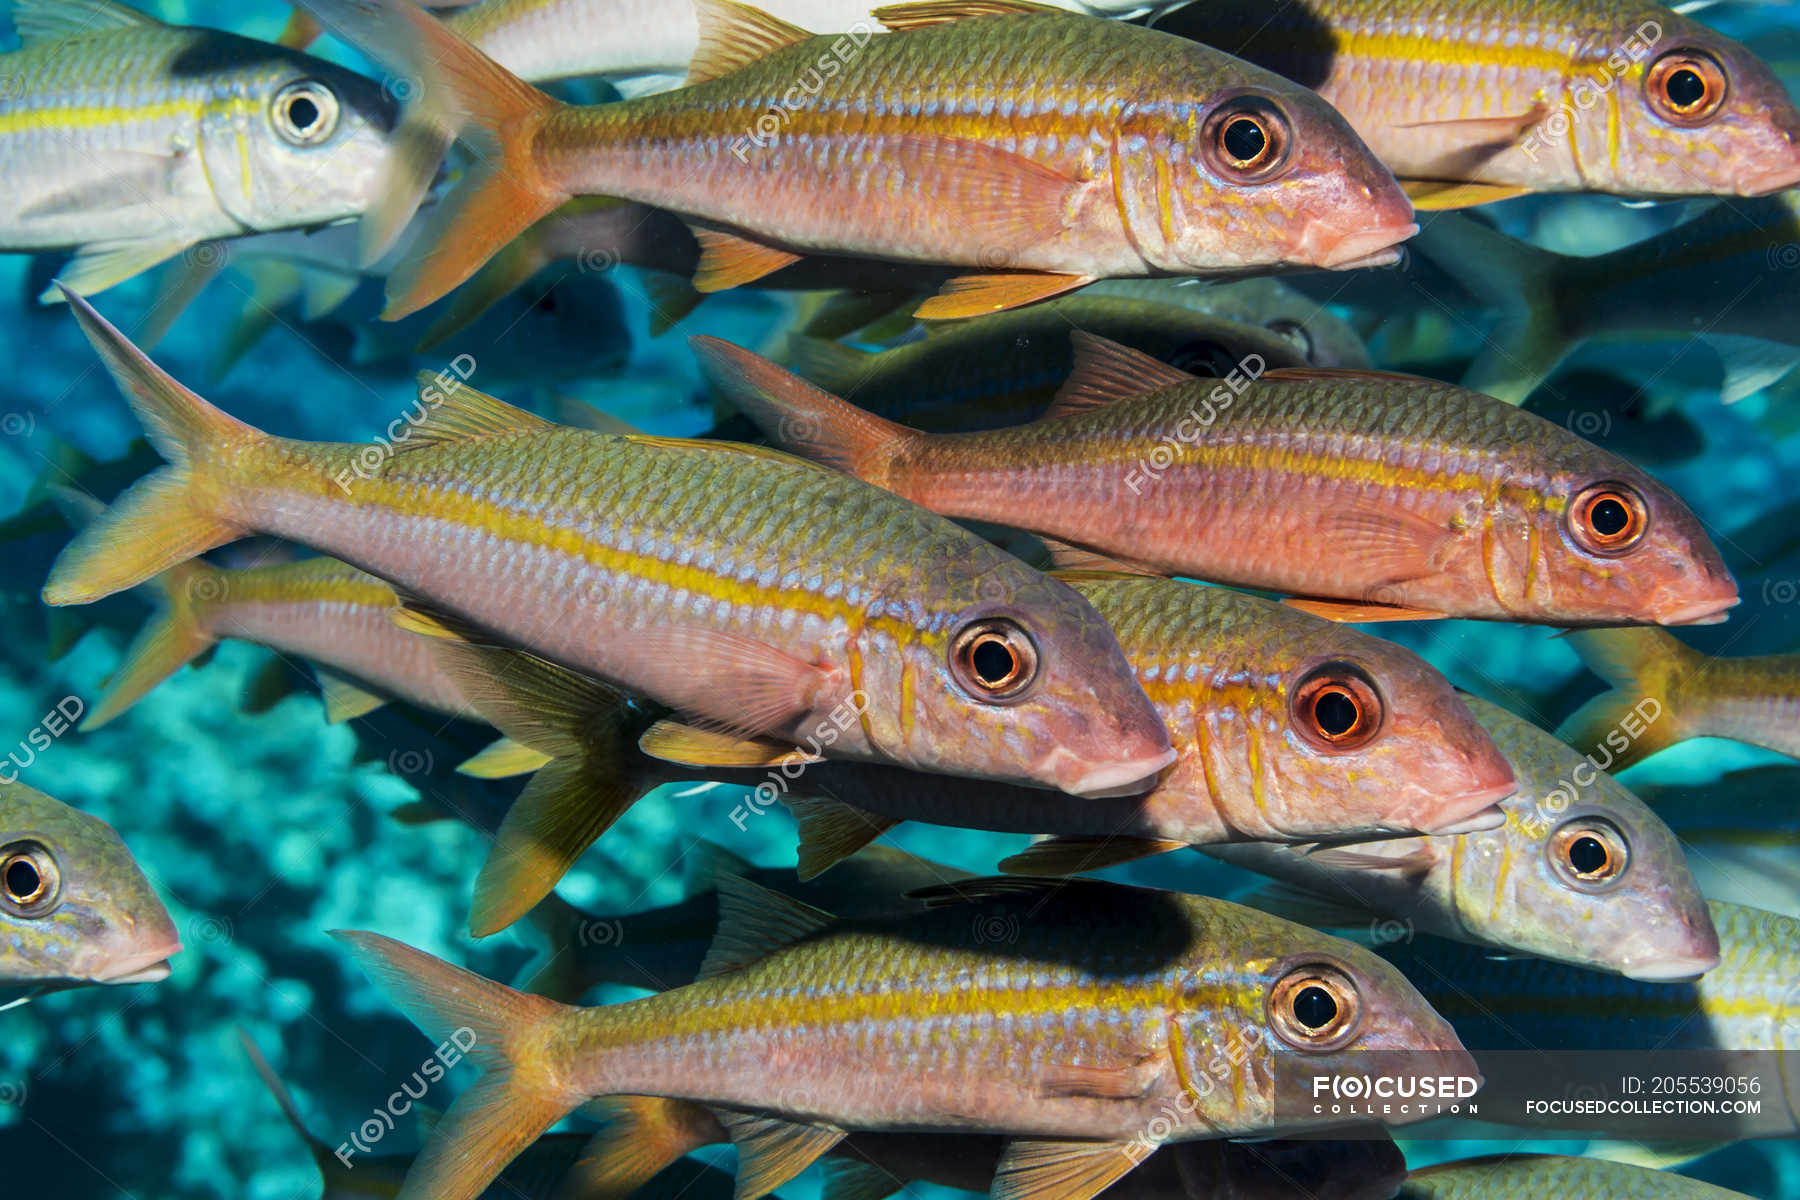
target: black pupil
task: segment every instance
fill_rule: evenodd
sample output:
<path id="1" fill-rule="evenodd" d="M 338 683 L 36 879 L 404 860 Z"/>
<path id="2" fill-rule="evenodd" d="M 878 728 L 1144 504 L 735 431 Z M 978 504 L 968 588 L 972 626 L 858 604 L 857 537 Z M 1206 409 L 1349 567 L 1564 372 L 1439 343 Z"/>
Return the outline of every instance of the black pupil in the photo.
<path id="1" fill-rule="evenodd" d="M 1268 144 L 1267 134 L 1256 121 L 1246 118 L 1237 118 L 1227 123 L 1223 136 L 1223 144 L 1228 154 L 1236 161 L 1242 163 L 1253 162 L 1261 157 Z"/>
<path id="2" fill-rule="evenodd" d="M 1577 872 L 1584 875 L 1592 875 L 1604 870 L 1608 863 L 1610 857 L 1606 848 L 1598 839 L 1591 836 L 1581 836 L 1570 844 L 1568 854 L 1570 863 Z"/>
<path id="3" fill-rule="evenodd" d="M 1590 509 L 1590 521 L 1595 532 L 1606 537 L 1615 537 L 1625 532 L 1630 523 L 1630 514 L 1625 505 L 1617 499 L 1608 497 L 1598 500 Z"/>
<path id="4" fill-rule="evenodd" d="M 35 865 L 26 859 L 19 858 L 6 865 L 4 883 L 8 895 L 16 901 L 23 902 L 33 898 L 41 887 L 41 876 Z"/>
<path id="5" fill-rule="evenodd" d="M 988 638 L 976 643 L 971 652 L 971 665 L 978 679 L 990 685 L 996 685 L 1005 682 L 1012 674 L 1015 668 L 1015 660 L 1012 652 L 1000 639 Z"/>
<path id="6" fill-rule="evenodd" d="M 1666 89 L 1670 102 L 1680 108 L 1691 108 L 1701 103 L 1707 91 L 1705 82 L 1695 70 L 1683 68 L 1669 74 L 1666 83 Z"/>
<path id="7" fill-rule="evenodd" d="M 1358 718 L 1358 706 L 1350 696 L 1339 690 L 1330 690 L 1321 694 L 1315 703 L 1314 714 L 1320 729 L 1329 736 L 1342 736 L 1354 728 Z"/>
<path id="8" fill-rule="evenodd" d="M 298 96 L 290 100 L 288 107 L 288 117 L 293 128 L 304 132 L 310 130 L 320 116 L 317 104 L 308 97 Z"/>
<path id="9" fill-rule="evenodd" d="M 1325 988 L 1314 985 L 1310 985 L 1300 990 L 1293 1000 L 1294 1017 L 1308 1029 L 1317 1030 L 1329 1025 L 1338 1015 L 1338 1004 Z"/>

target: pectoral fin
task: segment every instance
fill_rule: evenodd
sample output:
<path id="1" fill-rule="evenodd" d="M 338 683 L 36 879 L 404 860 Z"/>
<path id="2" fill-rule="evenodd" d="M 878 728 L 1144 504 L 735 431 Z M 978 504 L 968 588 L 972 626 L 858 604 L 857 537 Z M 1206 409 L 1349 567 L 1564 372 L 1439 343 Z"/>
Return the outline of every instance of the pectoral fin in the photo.
<path id="1" fill-rule="evenodd" d="M 1138 1164 L 1128 1143 L 1077 1141 L 1014 1140 L 1009 1143 L 1000 1161 L 990 1192 L 991 1200 L 1087 1200 L 1108 1188 Z"/>
<path id="2" fill-rule="evenodd" d="M 1284 605 L 1320 618 L 1340 623 L 1374 623 L 1398 621 L 1445 619 L 1449 614 L 1438 611 L 1372 603 L 1363 603 L 1325 598 L 1288 597 L 1281 601 Z"/>
<path id="3" fill-rule="evenodd" d="M 922 320 L 946 320 L 970 318 L 1036 303 L 1093 283 L 1093 277 L 1081 275 L 1017 272 L 1000 274 L 970 274 L 956 277 L 947 282 L 938 294 L 920 304 L 913 315 Z"/>
<path id="4" fill-rule="evenodd" d="M 1477 206 L 1531 194 L 1533 189 L 1528 187 L 1434 180 L 1402 180 L 1402 187 L 1413 203 L 1415 210 L 1422 212 L 1445 211 Z"/>

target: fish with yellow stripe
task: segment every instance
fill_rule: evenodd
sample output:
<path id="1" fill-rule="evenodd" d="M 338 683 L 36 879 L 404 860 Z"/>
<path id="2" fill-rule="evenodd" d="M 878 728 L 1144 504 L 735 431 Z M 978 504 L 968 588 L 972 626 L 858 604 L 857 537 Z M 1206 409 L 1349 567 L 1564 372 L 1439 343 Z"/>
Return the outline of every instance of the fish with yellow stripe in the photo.
<path id="1" fill-rule="evenodd" d="M 407 119 L 427 132 L 408 141 L 411 151 L 464 131 L 484 149 L 416 253 L 389 277 L 390 316 L 401 316 L 457 286 L 508 241 L 576 195 L 613 195 L 680 212 L 694 223 L 704 251 L 695 286 L 714 291 L 756 280 L 808 254 L 836 254 L 961 267 L 965 272 L 917 311 L 922 316 L 973 316 L 1044 299 L 1102 277 L 1242 271 L 1285 264 L 1337 268 L 1395 259 L 1394 245 L 1416 232 L 1410 202 L 1335 111 L 1308 90 L 1217 51 L 1141 27 L 1008 0 L 955 0 L 882 9 L 888 33 L 818 36 L 729 0 L 699 0 L 700 48 L 684 89 L 615 104 L 571 108 L 528 86 L 407 0 L 305 0 L 302 6 L 363 52 L 424 83 Z M 368 221 L 371 255 L 385 248 L 422 195 L 436 156 L 413 153 Z"/>
<path id="2" fill-rule="evenodd" d="M 448 370 L 428 380 L 389 448 L 278 439 L 223 414 L 162 371 L 78 297 L 71 297 L 76 316 L 169 465 L 136 484 L 59 556 L 43 592 L 49 604 L 82 604 L 132 586 L 209 549 L 257 532 L 295 540 L 368 571 L 499 638 L 719 726 L 796 743 L 819 729 L 832 730 L 834 754 L 1107 796 L 1142 792 L 1175 757 L 1167 732 L 1106 624 L 1079 594 L 950 523 L 882 491 L 775 451 L 724 443 L 606 434 L 558 426 L 476 392 Z"/>
<path id="3" fill-rule="evenodd" d="M 1102 804 L 1042 791 L 861 763 L 815 761 L 822 747 L 730 739 L 630 710 L 609 690 L 518 652 L 446 641 L 442 663 L 479 714 L 516 741 L 484 752 L 460 770 L 483 776 L 538 770 L 509 812 L 475 887 L 471 929 L 480 936 L 504 927 L 538 902 L 619 814 L 660 785 L 704 781 L 747 785 L 757 793 L 728 812 L 734 821 L 784 799 L 800 820 L 800 876 L 810 879 L 906 820 L 1004 832 L 1061 835 L 1054 847 L 1062 873 L 1168 852 L 1188 844 L 1265 839 L 1299 841 L 1487 828 L 1503 820 L 1494 804 L 1517 787 L 1513 771 L 1445 679 L 1412 652 L 1359 632 L 1237 592 L 1154 578 L 1064 575 L 1112 629 L 1167 728 L 1178 757 L 1144 796 Z M 1023 873 L 1050 874 L 1041 845 Z"/>
<path id="4" fill-rule="evenodd" d="M 1696 737 L 1725 737 L 1800 759 L 1800 653 L 1723 657 L 1694 650 L 1667 631 L 1631 629 L 1583 630 L 1571 636 L 1571 643 L 1586 665 L 1606 681 L 1608 689 L 1588 700 L 1558 728 L 1560 737 L 1619 771 L 1679 742 Z"/>
<path id="5" fill-rule="evenodd" d="M 1705 903 L 1676 835 L 1651 808 L 1606 774 L 1547 732 L 1514 714 L 1472 696 L 1464 700 L 1507 757 L 1519 779 L 1518 793 L 1500 803 L 1507 820 L 1497 828 L 1457 834 L 1311 847 L 1250 844 L 1207 847 L 1206 854 L 1273 877 L 1278 882 L 1247 901 L 1293 919 L 1324 926 L 1369 929 L 1389 940 L 1419 932 L 1652 981 L 1693 978 L 1719 965 L 1719 943 Z"/>
<path id="6" fill-rule="evenodd" d="M 1342 112 L 1375 153 L 1404 181 L 1421 208 L 1456 207 L 1530 192 L 1592 191 L 1631 196 L 1713 195 L 1760 196 L 1800 184 L 1800 113 L 1778 79 L 1752 52 L 1709 27 L 1649 0 L 1298 0 L 1273 8 L 1259 0 L 1208 0 L 1176 10 L 1159 24 L 1312 86 Z"/>
<path id="7" fill-rule="evenodd" d="M 1364 949 L 1226 902 L 1088 881 L 971 880 L 920 896 L 935 907 L 903 916 L 849 922 L 729 876 L 721 881 L 721 928 L 697 983 L 620 1005 L 582 1010 L 516 992 L 374 933 L 338 933 L 380 989 L 429 1034 L 468 1027 L 484 1078 L 454 1103 L 408 1176 L 405 1199 L 468 1200 L 553 1122 L 596 1096 L 647 1095 L 705 1102 L 720 1114 L 739 1150 L 738 1195 L 750 1200 L 780 1186 L 854 1130 L 988 1131 L 1013 1137 L 997 1169 L 994 1196 L 1084 1200 L 1125 1175 L 1157 1142 L 1277 1132 L 1298 1122 L 1310 1078 L 1359 1071 L 1375 1051 L 1411 1051 L 1449 1075 L 1474 1076 L 1473 1064 L 1451 1030 L 1388 965 Z"/>
<path id="8" fill-rule="evenodd" d="M 18 0 L 11 7 L 23 47 L 0 58 L 0 157 L 7 169 L 8 201 L 0 215 L 0 250 L 77 250 L 58 280 L 80 294 L 100 291 L 208 240 L 355 218 L 374 202 L 389 154 L 398 105 L 376 83 L 318 58 L 215 30 L 166 25 L 112 0 Z M 61 298 L 53 286 L 41 298 Z"/>
<path id="9" fill-rule="evenodd" d="M 748 352 L 708 338 L 695 343 L 719 390 L 782 445 L 884 487 L 948 516 L 1012 526 L 1064 544 L 1063 562 L 1198 578 L 1287 594 L 1309 610 L 1339 619 L 1370 620 L 1448 616 L 1570 625 L 1716 623 L 1738 602 L 1737 586 L 1699 521 L 1670 489 L 1632 465 L 1560 427 L 1489 397 L 1429 380 L 1357 371 L 1271 370 L 1246 362 L 1223 379 L 1201 379 L 1128 347 L 1076 332 L 1076 364 L 1046 419 L 1011 429 L 954 435 L 927 435 L 865 412 Z"/>

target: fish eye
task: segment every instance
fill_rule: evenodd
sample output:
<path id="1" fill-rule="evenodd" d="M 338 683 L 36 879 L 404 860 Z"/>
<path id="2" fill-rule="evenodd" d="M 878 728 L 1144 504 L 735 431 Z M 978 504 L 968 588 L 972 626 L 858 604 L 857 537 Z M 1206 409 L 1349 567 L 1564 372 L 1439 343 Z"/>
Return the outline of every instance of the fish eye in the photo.
<path id="1" fill-rule="evenodd" d="M 1568 526 L 1571 535 L 1580 547 L 1597 555 L 1612 556 L 1628 552 L 1642 540 L 1648 525 L 1648 510 L 1636 489 L 1622 483 L 1606 482 L 1589 486 L 1578 493 L 1569 510 Z"/>
<path id="2" fill-rule="evenodd" d="M 1245 96 L 1223 103 L 1210 115 L 1202 131 L 1202 147 L 1208 162 L 1218 173 L 1235 182 L 1244 183 L 1262 182 L 1277 173 L 1287 163 L 1291 139 L 1289 123 L 1273 103 L 1259 97 Z"/>
<path id="3" fill-rule="evenodd" d="M 1623 834 L 1610 823 L 1594 819 L 1581 819 L 1562 826 L 1552 836 L 1548 849 L 1552 866 L 1561 877 L 1574 886 L 1587 889 L 1605 886 L 1617 880 L 1625 871 L 1629 861 L 1629 851 Z"/>
<path id="4" fill-rule="evenodd" d="M 1266 327 L 1269 331 L 1293 343 L 1308 362 L 1314 361 L 1315 346 L 1309 331 L 1299 322 L 1288 319 L 1278 319 L 1268 323 Z"/>
<path id="5" fill-rule="evenodd" d="M 1230 354 L 1225 347 L 1214 341 L 1202 340 L 1184 344 L 1166 359 L 1169 365 L 1189 373 L 1219 377 L 1224 377 L 1237 367 L 1238 359 Z"/>
<path id="6" fill-rule="evenodd" d="M 336 128 L 340 110 L 336 95 L 322 83 L 312 80 L 302 80 L 286 85 L 276 94 L 271 107 L 271 119 L 276 132 L 282 139 L 295 146 L 309 146 L 318 144 L 329 138 Z"/>
<path id="7" fill-rule="evenodd" d="M 1692 126 L 1704 124 L 1717 114 L 1724 104 L 1728 89 L 1725 72 L 1716 59 L 1702 51 L 1683 49 L 1666 54 L 1653 63 L 1646 76 L 1645 88 L 1648 104 L 1658 116 L 1676 125 Z"/>
<path id="8" fill-rule="evenodd" d="M 1294 968 L 1275 983 L 1268 1000 L 1271 1027 L 1282 1039 L 1298 1049 L 1316 1051 L 1336 1049 L 1353 1040 L 1359 1030 L 1361 1007 L 1360 995 L 1353 981 L 1342 971 L 1328 964 L 1314 963 Z"/>
<path id="9" fill-rule="evenodd" d="M 23 840 L 0 848 L 0 910 L 19 918 L 36 919 L 47 915 L 56 908 L 60 897 L 60 873 L 55 858 L 45 845 Z"/>
<path id="10" fill-rule="evenodd" d="M 1034 643 L 1026 631 L 1009 619 L 991 618 L 974 622 L 959 632 L 952 644 L 950 655 L 951 670 L 959 685 L 978 701 L 1016 700 L 1029 690 L 1038 673 L 1038 654 Z"/>
<path id="11" fill-rule="evenodd" d="M 1294 726 L 1305 740 L 1317 748 L 1329 751 L 1352 751 L 1366 746 L 1379 732 L 1383 719 L 1383 704 L 1373 685 L 1361 671 L 1348 663 L 1332 662 L 1320 666 L 1305 676 L 1294 690 L 1291 707 Z"/>

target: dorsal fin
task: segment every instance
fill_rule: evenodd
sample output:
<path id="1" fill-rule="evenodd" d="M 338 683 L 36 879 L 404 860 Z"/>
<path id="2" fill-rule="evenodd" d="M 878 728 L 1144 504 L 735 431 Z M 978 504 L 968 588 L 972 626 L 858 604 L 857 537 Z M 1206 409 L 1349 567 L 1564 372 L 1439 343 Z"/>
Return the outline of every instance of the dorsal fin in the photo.
<path id="1" fill-rule="evenodd" d="M 1100 408 L 1119 400 L 1160 390 L 1196 378 L 1140 351 L 1083 331 L 1075 331 L 1071 336 L 1074 358 L 1073 368 L 1042 419 L 1052 419 Z"/>
<path id="2" fill-rule="evenodd" d="M 1358 368 L 1285 367 L 1267 371 L 1261 378 L 1265 380 L 1315 381 L 1356 381 L 1389 384 L 1403 383 L 1415 385 L 1422 382 L 1438 382 L 1424 379 L 1415 375 Z M 1451 386 L 1439 383 L 1443 387 Z"/>
<path id="3" fill-rule="evenodd" d="M 726 874 L 717 877 L 720 925 L 696 978 L 705 979 L 745 967 L 833 922 L 836 918 L 831 914 L 779 892 L 760 886 L 738 875 Z"/>
<path id="4" fill-rule="evenodd" d="M 1010 15 L 1051 14 L 1067 15 L 1067 10 L 1022 0 L 919 0 L 919 2 L 886 5 L 872 11 L 875 18 L 889 31 L 902 32 L 973 18 Z"/>
<path id="5" fill-rule="evenodd" d="M 13 22 L 23 47 L 71 37 L 124 28 L 162 26 L 162 21 L 113 0 L 14 0 L 12 7 Z"/>
<path id="6" fill-rule="evenodd" d="M 558 428 L 553 422 L 462 384 L 453 387 L 440 381 L 441 373 L 420 372 L 417 378 L 420 403 L 432 406 L 431 411 L 408 430 L 409 437 L 395 443 L 396 452 L 516 433 L 542 432 Z"/>
<path id="7" fill-rule="evenodd" d="M 723 77 L 786 46 L 814 37 L 811 32 L 781 20 L 757 8 L 731 0 L 695 0 L 699 32 L 697 48 L 685 84 L 692 85 Z"/>

